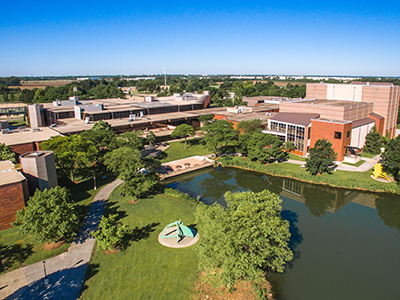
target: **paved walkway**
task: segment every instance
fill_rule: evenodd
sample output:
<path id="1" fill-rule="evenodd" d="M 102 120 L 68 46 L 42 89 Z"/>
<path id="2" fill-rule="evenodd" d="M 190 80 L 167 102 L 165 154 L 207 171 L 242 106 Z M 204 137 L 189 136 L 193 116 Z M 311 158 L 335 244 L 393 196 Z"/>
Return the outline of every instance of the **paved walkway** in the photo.
<path id="1" fill-rule="evenodd" d="M 95 197 L 82 227 L 75 239 L 68 249 L 68 251 L 50 259 L 46 260 L 46 270 L 49 281 L 48 286 L 44 282 L 45 275 L 42 261 L 7 273 L 0 276 L 0 298 L 9 300 L 14 299 L 75 299 L 79 298 L 80 293 L 86 271 L 95 242 L 94 238 L 90 236 L 90 232 L 97 229 L 99 223 L 109 196 L 113 189 L 124 181 L 117 179 L 104 187 L 97 193 Z"/>
<path id="2" fill-rule="evenodd" d="M 365 172 L 373 168 L 374 164 L 376 164 L 377 163 L 379 159 L 379 155 L 375 157 L 371 159 L 372 158 L 362 158 L 365 162 L 361 165 L 357 167 L 341 163 L 337 165 L 336 169 L 339 170 L 355 172 Z M 303 161 L 289 159 L 289 160 L 286 161 L 289 163 L 300 165 L 304 165 L 307 163 Z"/>

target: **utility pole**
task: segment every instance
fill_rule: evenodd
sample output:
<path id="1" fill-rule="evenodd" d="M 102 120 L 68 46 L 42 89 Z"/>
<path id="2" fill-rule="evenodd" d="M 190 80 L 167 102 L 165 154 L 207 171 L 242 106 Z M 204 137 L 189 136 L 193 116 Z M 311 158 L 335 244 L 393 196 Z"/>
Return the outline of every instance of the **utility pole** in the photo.
<path id="1" fill-rule="evenodd" d="M 164 70 L 164 75 L 165 87 L 167 84 L 166 71 L 167 69 L 164 67 L 161 68 Z"/>

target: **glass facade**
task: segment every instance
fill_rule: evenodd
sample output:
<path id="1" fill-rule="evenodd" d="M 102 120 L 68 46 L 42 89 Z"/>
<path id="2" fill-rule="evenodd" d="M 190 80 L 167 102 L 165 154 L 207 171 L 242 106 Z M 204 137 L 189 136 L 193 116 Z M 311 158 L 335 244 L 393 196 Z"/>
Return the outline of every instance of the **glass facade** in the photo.
<path id="1" fill-rule="evenodd" d="M 272 131 L 284 133 L 286 134 L 286 137 L 281 137 L 283 136 L 278 135 L 281 139 L 284 138 L 284 142 L 292 142 L 295 146 L 297 151 L 304 151 L 305 147 L 304 142 L 305 144 L 305 130 L 306 130 L 304 126 L 289 124 L 277 121 L 270 121 L 270 130 Z"/>

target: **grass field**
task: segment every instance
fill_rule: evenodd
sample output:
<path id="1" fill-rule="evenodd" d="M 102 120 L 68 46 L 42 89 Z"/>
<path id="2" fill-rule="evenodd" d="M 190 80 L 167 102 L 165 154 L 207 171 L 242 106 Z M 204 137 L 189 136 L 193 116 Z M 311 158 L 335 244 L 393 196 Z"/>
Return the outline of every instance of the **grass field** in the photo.
<path id="1" fill-rule="evenodd" d="M 38 88 L 39 89 L 43 89 L 47 86 L 57 87 L 65 85 L 70 83 L 74 81 L 71 80 L 45 80 L 41 81 L 32 81 L 22 82 L 20 86 L 10 86 L 10 88 L 30 89 Z"/>
<path id="2" fill-rule="evenodd" d="M 198 275 L 197 268 L 198 264 L 197 251 L 198 244 L 182 249 L 173 249 L 162 246 L 158 242 L 158 235 L 166 225 L 177 220 L 181 219 L 185 225 L 194 225 L 195 220 L 194 215 L 196 203 L 185 199 L 165 194 L 156 195 L 146 199 L 141 199 L 137 204 L 129 204 L 129 197 L 120 197 L 121 188 L 117 187 L 113 192 L 107 205 L 107 211 L 118 212 L 121 218 L 121 222 L 129 226 L 130 234 L 129 245 L 126 250 L 112 255 L 106 255 L 100 251 L 95 252 L 89 265 L 86 281 L 83 290 L 82 299 L 144 299 L 148 300 L 171 299 L 191 299 L 193 288 Z"/>
<path id="3" fill-rule="evenodd" d="M 358 161 L 358 162 L 354 164 L 346 162 L 344 162 L 342 163 L 348 165 L 358 167 L 365 163 L 365 160 L 362 160 Z"/>
<path id="4" fill-rule="evenodd" d="M 163 163 L 180 159 L 196 155 L 202 155 L 211 154 L 212 152 L 208 150 L 205 146 L 201 144 L 199 139 L 198 138 L 187 140 L 187 149 L 184 149 L 184 140 L 180 141 L 172 142 L 168 143 L 170 147 L 163 153 L 159 155 L 161 162 Z"/>
<path id="5" fill-rule="evenodd" d="M 325 173 L 321 175 L 315 176 L 312 175 L 303 168 L 297 165 L 284 162 L 276 164 L 276 163 L 265 165 L 245 159 L 237 157 L 222 157 L 218 159 L 224 166 L 230 166 L 243 168 L 260 172 L 267 174 L 288 177 L 308 182 L 323 184 L 326 184 L 337 187 L 350 188 L 350 189 L 355 188 L 373 191 L 390 192 L 400 194 L 400 188 L 396 182 L 386 183 L 377 182 L 370 177 L 372 171 L 360 172 L 351 172 L 338 170 L 329 174 Z"/>
<path id="6" fill-rule="evenodd" d="M 301 161 L 304 161 L 305 163 L 306 159 L 305 157 L 301 157 L 301 156 L 295 154 L 289 153 L 289 159 Z"/>
<path id="7" fill-rule="evenodd" d="M 372 158 L 378 155 L 376 154 L 374 154 L 366 152 L 362 152 L 361 155 L 363 157 L 368 158 Z"/>
<path id="8" fill-rule="evenodd" d="M 0 232 L 0 273 L 2 273 L 52 257 L 66 251 L 69 246 L 69 243 L 65 243 L 64 245 L 57 249 L 47 251 L 43 250 L 43 243 L 37 241 L 29 236 L 23 236 L 18 232 L 17 228 L 10 228 Z M 61 181 L 59 185 L 68 187 L 71 191 L 74 200 L 78 205 L 80 220 L 83 221 L 90 207 L 90 205 L 95 194 L 99 189 L 96 191 L 93 190 L 93 180 L 88 180 L 78 184 L 75 184 L 68 181 L 66 182 Z M 99 179 L 98 184 L 99 188 L 110 182 L 114 178 L 109 178 L 105 180 Z"/>

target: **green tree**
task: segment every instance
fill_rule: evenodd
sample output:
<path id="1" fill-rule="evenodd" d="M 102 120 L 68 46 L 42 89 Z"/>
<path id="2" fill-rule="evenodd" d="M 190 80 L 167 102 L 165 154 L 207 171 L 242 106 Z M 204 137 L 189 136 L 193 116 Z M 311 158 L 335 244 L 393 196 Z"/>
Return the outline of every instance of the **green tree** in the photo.
<path id="1" fill-rule="evenodd" d="M 293 142 L 285 142 L 284 145 L 285 150 L 289 152 L 294 151 L 296 148 Z"/>
<path id="2" fill-rule="evenodd" d="M 378 127 L 374 126 L 373 127 L 370 131 L 366 136 L 365 140 L 364 151 L 368 153 L 378 154 L 381 152 L 380 148 L 384 146 L 383 145 L 380 134 L 377 132 L 377 128 Z"/>
<path id="3" fill-rule="evenodd" d="M 235 130 L 233 128 L 232 123 L 226 120 L 215 120 L 205 125 L 207 126 L 202 127 L 202 131 L 205 133 L 202 141 L 206 144 L 207 148 L 214 152 L 214 156 L 229 144 L 236 140 L 237 135 Z"/>
<path id="4" fill-rule="evenodd" d="M 7 145 L 3 143 L 0 143 L 0 159 L 1 161 L 8 160 L 13 161 L 11 162 L 15 163 L 17 162 L 16 159 L 15 154 L 10 146 Z"/>
<path id="5" fill-rule="evenodd" d="M 305 167 L 312 175 L 321 174 L 324 172 L 330 173 L 331 171 L 330 167 L 333 165 L 334 160 L 336 160 L 337 156 L 335 152 L 332 147 L 332 143 L 331 143 L 326 139 L 318 139 L 315 144 L 314 147 L 309 149 L 310 156 L 306 159 L 306 163 Z"/>
<path id="6" fill-rule="evenodd" d="M 95 145 L 92 141 L 86 139 L 80 135 L 71 135 L 66 137 L 58 136 L 53 137 L 48 140 L 41 143 L 41 148 L 45 150 L 50 150 L 54 152 L 56 164 L 57 168 L 62 175 L 69 175 L 72 182 L 77 173 L 89 168 L 93 165 L 97 153 L 97 149 Z"/>
<path id="7" fill-rule="evenodd" d="M 38 240 L 44 242 L 54 242 L 67 239 L 73 236 L 79 227 L 78 217 L 76 210 L 76 205 L 71 200 L 70 193 L 66 188 L 57 186 L 57 187 L 50 189 L 46 189 L 43 191 L 37 190 L 27 203 L 27 206 L 23 209 L 18 211 L 16 215 L 16 220 L 12 225 L 17 227 L 20 232 L 25 235 L 29 234 Z"/>
<path id="8" fill-rule="evenodd" d="M 238 124 L 236 129 L 243 134 L 250 134 L 257 133 L 261 133 L 262 129 L 262 121 L 259 119 L 255 119 L 251 120 L 248 120 L 242 121 Z"/>
<path id="9" fill-rule="evenodd" d="M 146 138 L 146 139 L 150 146 L 152 146 L 156 139 L 156 134 L 155 136 L 154 132 L 150 131 L 149 132 Z"/>
<path id="10" fill-rule="evenodd" d="M 144 131 L 138 130 L 140 131 L 131 131 L 125 132 L 121 135 L 117 136 L 115 141 L 116 143 L 116 147 L 114 148 L 128 147 L 139 150 L 143 150 L 144 148 L 144 140 L 141 136 L 143 132 Z"/>
<path id="11" fill-rule="evenodd" d="M 112 128 L 110 124 L 105 121 L 101 120 L 96 122 L 90 130 L 82 132 L 81 135 L 85 139 L 93 142 L 93 144 L 97 147 L 96 160 L 100 161 L 104 155 L 106 153 L 112 150 L 115 143 L 114 141 L 116 137 L 116 135 Z"/>
<path id="12" fill-rule="evenodd" d="M 265 163 L 286 158 L 288 155 L 288 153 L 284 151 L 283 152 L 282 143 L 279 138 L 273 135 L 261 133 L 253 133 L 247 142 L 247 146 L 248 156 L 251 160 L 257 160 Z"/>
<path id="13" fill-rule="evenodd" d="M 171 137 L 174 138 L 184 138 L 185 142 L 185 150 L 187 147 L 187 142 L 186 140 L 188 136 L 195 136 L 195 131 L 192 126 L 185 124 L 181 124 L 176 127 L 171 134 Z"/>
<path id="14" fill-rule="evenodd" d="M 383 164 L 386 171 L 390 172 L 398 183 L 400 182 L 400 136 L 397 136 L 397 137 L 391 140 L 386 144 L 385 151 L 381 156 L 382 158 L 382 164 Z"/>
<path id="15" fill-rule="evenodd" d="M 119 176 L 124 182 L 123 189 L 125 193 L 133 197 L 135 201 L 141 194 L 151 188 L 156 183 L 156 177 L 155 173 L 158 169 L 160 165 L 158 160 L 150 158 L 142 158 L 139 150 L 128 147 L 123 147 L 114 150 L 106 154 L 104 158 L 104 164 L 113 172 L 119 175 Z"/>
<path id="16" fill-rule="evenodd" d="M 98 230 L 90 234 L 96 238 L 96 244 L 98 249 L 103 250 L 112 250 L 120 245 L 125 235 L 126 231 L 126 226 L 122 225 L 121 223 L 117 221 L 118 214 L 114 214 L 107 217 L 102 216 L 99 226 Z"/>
<path id="17" fill-rule="evenodd" d="M 210 206 L 199 205 L 196 212 L 196 217 L 202 237 L 202 247 L 199 248 L 200 268 L 210 274 L 215 274 L 224 285 L 232 285 L 238 280 L 256 282 L 263 278 L 268 270 L 283 272 L 286 263 L 293 258 L 293 254 L 288 245 L 290 237 L 289 222 L 281 218 L 281 201 L 278 195 L 265 190 L 259 193 L 249 192 L 234 193 L 228 192 L 224 196 L 227 203 L 227 209 L 216 203 Z"/>

